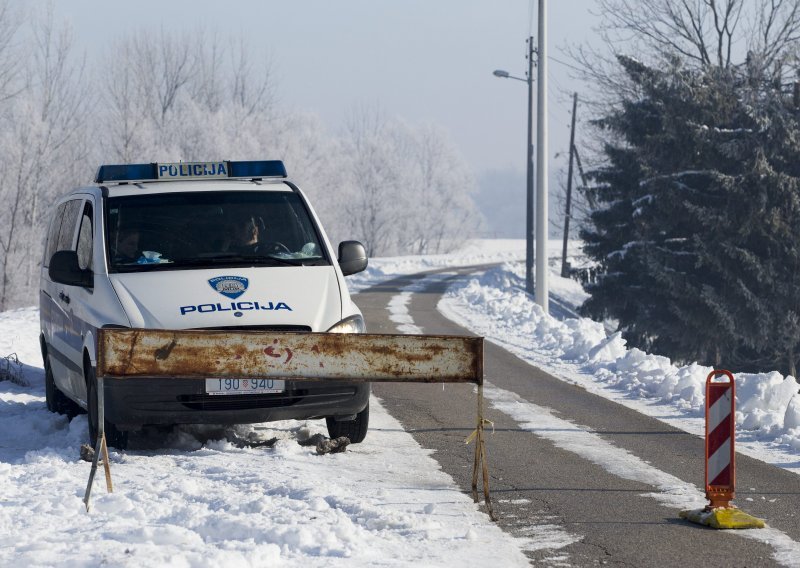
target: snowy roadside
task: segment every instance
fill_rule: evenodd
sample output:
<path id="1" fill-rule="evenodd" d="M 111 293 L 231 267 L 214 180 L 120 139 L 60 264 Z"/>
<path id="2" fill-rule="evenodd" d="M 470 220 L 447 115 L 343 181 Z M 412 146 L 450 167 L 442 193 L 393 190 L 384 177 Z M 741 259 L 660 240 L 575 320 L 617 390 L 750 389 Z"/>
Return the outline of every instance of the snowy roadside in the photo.
<path id="1" fill-rule="evenodd" d="M 619 334 L 608 336 L 602 325 L 585 318 L 558 319 L 546 314 L 524 293 L 524 267 L 517 263 L 489 270 L 479 276 L 461 279 L 450 288 L 437 307 L 446 317 L 501 346 L 525 360 L 564 380 L 578 384 L 592 392 L 664 421 L 691 433 L 702 435 L 704 430 L 705 380 L 711 368 L 695 364 L 679 367 L 664 357 L 647 354 L 638 349 L 628 349 Z M 738 451 L 800 474 L 800 386 L 794 378 L 772 373 L 736 374 L 736 438 Z M 551 293 L 576 305 L 582 301 L 574 283 L 551 273 Z"/>
<path id="2" fill-rule="evenodd" d="M 608 335 L 602 325 L 585 318 L 576 318 L 573 310 L 587 298 L 579 283 L 550 273 L 551 312 L 555 317 L 544 314 L 524 292 L 524 265 L 520 262 L 524 257 L 524 240 L 483 241 L 474 240 L 454 254 L 423 257 L 400 257 L 370 260 L 371 266 L 367 273 L 348 279 L 348 287 L 357 290 L 393 277 L 436 268 L 507 262 L 504 267 L 487 270 L 482 276 L 462 279 L 453 285 L 438 307 L 446 317 L 500 345 L 522 358 L 560 378 L 647 415 L 654 416 L 683 430 L 698 435 L 704 432 L 704 385 L 711 368 L 695 364 L 679 367 L 666 358 L 627 348 L 619 335 Z M 736 431 L 737 451 L 800 474 L 800 386 L 795 378 L 773 373 L 736 374 L 737 396 Z M 560 255 L 561 241 L 551 240 L 547 246 L 551 262 Z M 579 254 L 580 242 L 569 242 L 569 257 Z M 395 302 L 409 301 L 412 288 L 395 298 Z M 405 317 L 397 312 L 398 324 Z"/>
<path id="3" fill-rule="evenodd" d="M 0 515 L 0 564 L 51 565 L 177 565 L 194 566 L 275 564 L 297 566 L 422 564 L 428 566 L 493 562 L 503 566 L 528 565 L 522 551 L 563 546 L 576 539 L 556 526 L 552 535 L 531 534 L 531 539 L 513 538 L 496 528 L 400 425 L 373 399 L 370 433 L 365 442 L 340 455 L 318 456 L 296 441 L 325 428 L 322 422 L 283 422 L 233 428 L 180 428 L 165 438 L 142 436 L 131 451 L 111 453 L 117 492 L 106 496 L 101 479 L 95 489 L 93 512 L 86 516 L 81 500 L 89 465 L 77 459 L 78 447 L 88 436 L 84 415 L 70 422 L 46 412 L 38 340 L 38 311 L 27 309 L 0 313 L 0 357 L 15 352 L 22 363 L 27 387 L 0 381 L 0 478 L 5 490 Z M 709 369 L 695 365 L 678 369 L 665 359 L 626 349 L 619 337 L 607 338 L 602 326 L 588 320 L 546 317 L 523 292 L 520 262 L 458 281 L 438 306 L 445 315 L 559 377 L 693 433 L 702 433 L 703 382 Z M 800 473 L 800 401 L 795 380 L 775 374 L 738 375 L 738 450 Z M 367 273 L 347 278 L 352 291 L 398 276 L 428 269 L 523 259 L 522 241 L 475 243 L 452 255 L 374 259 Z M 579 284 L 552 275 L 551 292 L 564 310 L 583 301 Z M 404 320 L 411 290 L 396 297 L 390 311 L 406 333 L 414 333 L 413 320 Z M 273 449 L 237 448 L 230 440 L 250 437 L 279 439 Z M 550 243 L 552 257 L 560 243 Z"/>
<path id="4" fill-rule="evenodd" d="M 0 513 L 0 565 L 43 566 L 231 566 L 334 566 L 477 565 L 528 566 L 523 550 L 541 547 L 541 537 L 514 538 L 501 531 L 474 503 L 373 397 L 370 431 L 364 443 L 349 447 L 346 453 L 321 456 L 296 441 L 325 430 L 324 421 L 290 421 L 234 427 L 177 428 L 167 435 L 149 434 L 136 436 L 129 451 L 111 453 L 115 492 L 107 495 L 101 475 L 96 482 L 91 513 L 87 514 L 81 501 L 90 465 L 78 459 L 78 447 L 89 438 L 85 414 L 70 421 L 45 409 L 43 379 L 38 344 L 38 311 L 32 308 L 0 313 L 0 355 L 16 352 L 22 364 L 26 386 L 0 381 L 0 485 L 4 488 Z M 230 440 L 278 438 L 273 448 L 239 448 Z"/>
<path id="5" fill-rule="evenodd" d="M 447 254 L 420 256 L 415 255 L 396 257 L 370 258 L 368 268 L 363 272 L 347 278 L 347 286 L 351 293 L 356 293 L 365 288 L 394 277 L 440 268 L 475 265 L 521 260 L 525 258 L 525 241 L 518 239 L 476 239 L 468 242 L 456 252 Z M 554 253 L 557 242 L 553 240 L 550 244 L 550 255 Z M 576 240 L 570 244 L 574 249 L 580 246 Z"/>
<path id="6" fill-rule="evenodd" d="M 570 420 L 559 417 L 552 409 L 539 406 L 487 381 L 484 393 L 491 406 L 518 422 L 520 428 L 551 441 L 558 447 L 587 459 L 620 478 L 641 482 L 652 486 L 656 491 L 645 494 L 665 506 L 679 510 L 701 508 L 706 502 L 704 493 L 696 486 L 658 469 L 624 449 L 617 447 L 595 432 Z M 406 285 L 389 303 L 390 318 L 402 333 L 420 334 L 426 331 L 416 325 L 408 309 L 412 294 L 456 274 L 444 272 L 430 275 Z M 800 567 L 800 545 L 783 532 L 773 527 L 763 529 L 734 531 L 737 536 L 762 542 L 773 548 L 772 557 L 779 564 L 789 567 Z M 507 295 L 516 288 L 521 292 L 524 270 L 521 266 L 508 266 L 490 270 L 480 278 L 466 278 L 471 283 L 485 281 L 496 282 L 495 275 L 506 272 L 501 295 Z M 555 550 L 581 540 L 583 536 L 559 524 L 547 524 L 548 541 L 542 547 Z M 486 313 L 486 305 L 459 301 L 458 291 L 465 286 L 463 277 L 439 303 L 439 310 L 448 315 L 447 301 L 452 300 L 466 312 Z M 553 275 L 552 288 L 562 299 L 572 296 L 577 300 L 582 293 L 571 281 Z M 520 336 L 505 333 L 502 341 L 492 340 L 507 348 L 517 347 L 516 342 L 532 343 L 530 329 L 524 329 Z M 543 527 L 540 519 L 530 518 L 530 531 L 541 534 Z M 467 319 L 451 313 L 449 317 L 464 326 L 474 330 Z M 490 322 L 514 325 L 520 321 L 489 317 Z M 540 312 L 545 324 L 557 327 L 558 321 Z M 492 337 L 485 328 L 478 331 L 490 338 L 497 337 L 496 328 Z M 523 292 L 521 306 L 530 301 Z M 599 391 L 601 395 L 617 400 L 613 395 Z M 601 327 L 596 323 L 599 335 L 606 336 Z M 530 323 L 530 317 L 522 317 L 522 324 Z M 664 419 L 662 410 L 656 417 Z M 519 355 L 526 360 L 524 350 Z M 518 276 L 514 282 L 509 276 Z M 573 318 L 571 322 L 581 322 Z"/>

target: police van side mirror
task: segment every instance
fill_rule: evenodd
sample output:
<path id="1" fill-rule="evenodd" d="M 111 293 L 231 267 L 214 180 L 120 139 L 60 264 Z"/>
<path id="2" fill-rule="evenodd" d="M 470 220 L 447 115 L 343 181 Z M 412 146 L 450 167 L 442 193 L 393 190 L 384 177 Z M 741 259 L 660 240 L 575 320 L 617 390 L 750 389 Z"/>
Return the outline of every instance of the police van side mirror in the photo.
<path id="1" fill-rule="evenodd" d="M 338 251 L 338 261 L 343 274 L 345 276 L 351 275 L 362 271 L 366 269 L 368 262 L 366 251 L 364 246 L 359 241 L 344 241 L 339 244 Z"/>
<path id="2" fill-rule="evenodd" d="M 79 266 L 77 252 L 68 250 L 57 251 L 51 258 L 48 269 L 48 273 L 51 280 L 57 283 L 92 288 L 93 286 L 93 272 L 90 270 L 82 270 Z"/>

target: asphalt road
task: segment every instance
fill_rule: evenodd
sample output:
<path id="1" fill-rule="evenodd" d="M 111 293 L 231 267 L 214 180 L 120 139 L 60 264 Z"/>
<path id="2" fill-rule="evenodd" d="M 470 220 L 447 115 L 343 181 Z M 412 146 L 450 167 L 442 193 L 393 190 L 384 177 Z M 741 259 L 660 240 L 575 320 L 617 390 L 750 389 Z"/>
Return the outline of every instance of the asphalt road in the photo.
<path id="1" fill-rule="evenodd" d="M 775 566 L 772 546 L 725 531 L 711 530 L 679 519 L 676 509 L 666 507 L 645 494 L 659 491 L 652 486 L 618 477 L 595 464 L 519 427 L 515 421 L 487 405 L 487 418 L 494 422 L 495 433 L 487 438 L 491 490 L 500 526 L 511 534 L 525 537 L 548 532 L 548 525 L 557 525 L 580 540 L 559 549 L 543 548 L 527 552 L 533 564 L 564 566 L 618 565 L 631 566 Z M 536 404 L 555 410 L 557 416 L 575 422 L 661 470 L 702 488 L 704 471 L 703 440 L 555 378 L 488 341 L 485 346 L 485 380 Z M 471 484 L 472 447 L 463 443 L 475 424 L 475 398 L 471 385 L 393 384 L 373 385 L 374 393 L 423 447 L 434 450 L 433 456 L 467 493 Z M 742 455 L 737 455 L 737 504 L 747 512 L 767 520 L 768 524 L 800 543 L 800 476 Z M 370 333 L 397 333 L 396 325 L 390 320 L 387 305 L 392 297 L 422 275 L 399 278 L 366 290 L 353 297 L 365 316 Z M 429 334 L 474 335 L 438 314 L 436 304 L 449 283 L 441 281 L 413 295 L 408 309 L 416 324 Z"/>

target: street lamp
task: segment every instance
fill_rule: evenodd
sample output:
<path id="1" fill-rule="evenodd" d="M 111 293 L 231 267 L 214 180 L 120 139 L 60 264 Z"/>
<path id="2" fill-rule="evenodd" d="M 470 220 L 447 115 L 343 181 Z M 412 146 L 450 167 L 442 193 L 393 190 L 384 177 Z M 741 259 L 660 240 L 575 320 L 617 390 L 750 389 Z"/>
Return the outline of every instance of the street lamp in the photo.
<path id="1" fill-rule="evenodd" d="M 538 5 L 538 72 L 537 137 L 537 200 L 536 204 L 537 212 L 536 243 L 536 291 L 535 295 L 536 303 L 540 305 L 545 313 L 549 313 L 548 264 L 548 168 L 547 160 L 548 150 L 547 82 L 547 0 L 539 0 Z"/>
<path id="2" fill-rule="evenodd" d="M 533 209 L 534 195 L 533 172 L 533 144 L 532 140 L 533 124 L 533 114 L 532 110 L 533 102 L 533 63 L 534 49 L 533 39 L 531 36 L 528 40 L 528 69 L 527 78 L 514 77 L 504 70 L 494 70 L 493 75 L 500 78 L 506 78 L 527 82 L 528 88 L 527 159 L 526 163 L 527 185 L 526 214 L 526 270 L 525 285 L 527 294 L 534 294 L 533 270 L 534 256 L 534 226 Z"/>

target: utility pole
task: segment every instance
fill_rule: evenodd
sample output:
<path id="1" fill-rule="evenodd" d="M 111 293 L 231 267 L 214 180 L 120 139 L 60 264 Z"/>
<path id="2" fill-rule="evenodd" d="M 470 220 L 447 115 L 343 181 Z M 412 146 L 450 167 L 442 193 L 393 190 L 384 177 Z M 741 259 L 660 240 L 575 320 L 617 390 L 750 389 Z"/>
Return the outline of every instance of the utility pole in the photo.
<path id="1" fill-rule="evenodd" d="M 547 13 L 546 0 L 539 0 L 538 21 L 538 94 L 537 117 L 537 153 L 536 246 L 535 300 L 543 309 L 545 313 L 549 313 L 548 268 L 547 243 L 548 231 L 548 186 L 547 182 L 548 172 L 547 160 L 548 152 L 547 127 L 547 38 L 546 33 L 547 29 L 546 22 Z"/>
<path id="2" fill-rule="evenodd" d="M 507 71 L 500 69 L 494 71 L 493 75 L 497 77 L 517 80 L 526 82 L 528 87 L 527 130 L 526 172 L 527 178 L 526 207 L 526 269 L 525 284 L 527 294 L 534 295 L 534 215 L 533 211 L 534 203 L 533 122 L 533 71 L 535 50 L 532 36 L 527 39 L 528 47 L 528 69 L 527 76 L 523 78 L 510 75 Z"/>
<path id="3" fill-rule="evenodd" d="M 573 175 L 574 141 L 576 118 L 577 99 L 578 97 L 577 92 L 573 94 L 573 102 L 571 123 L 569 161 L 567 185 L 566 206 L 563 235 L 562 263 L 561 272 L 561 277 L 569 277 L 569 272 L 567 262 L 567 254 L 569 231 L 571 212 L 571 199 Z"/>
<path id="4" fill-rule="evenodd" d="M 534 256 L 534 215 L 533 211 L 534 203 L 533 127 L 533 72 L 535 51 L 533 37 L 529 37 L 527 41 L 528 45 L 528 71 L 527 75 L 528 91 L 528 101 L 527 150 L 526 173 L 527 177 L 526 214 L 526 293 L 534 295 L 534 278 L 533 274 Z"/>
<path id="5" fill-rule="evenodd" d="M 582 184 L 583 189 L 588 188 L 588 182 L 581 161 L 579 152 L 576 146 L 573 146 L 573 150 L 575 155 L 575 158 Z M 585 194 L 589 207 L 592 210 L 596 208 L 596 203 L 591 193 L 587 191 Z"/>

